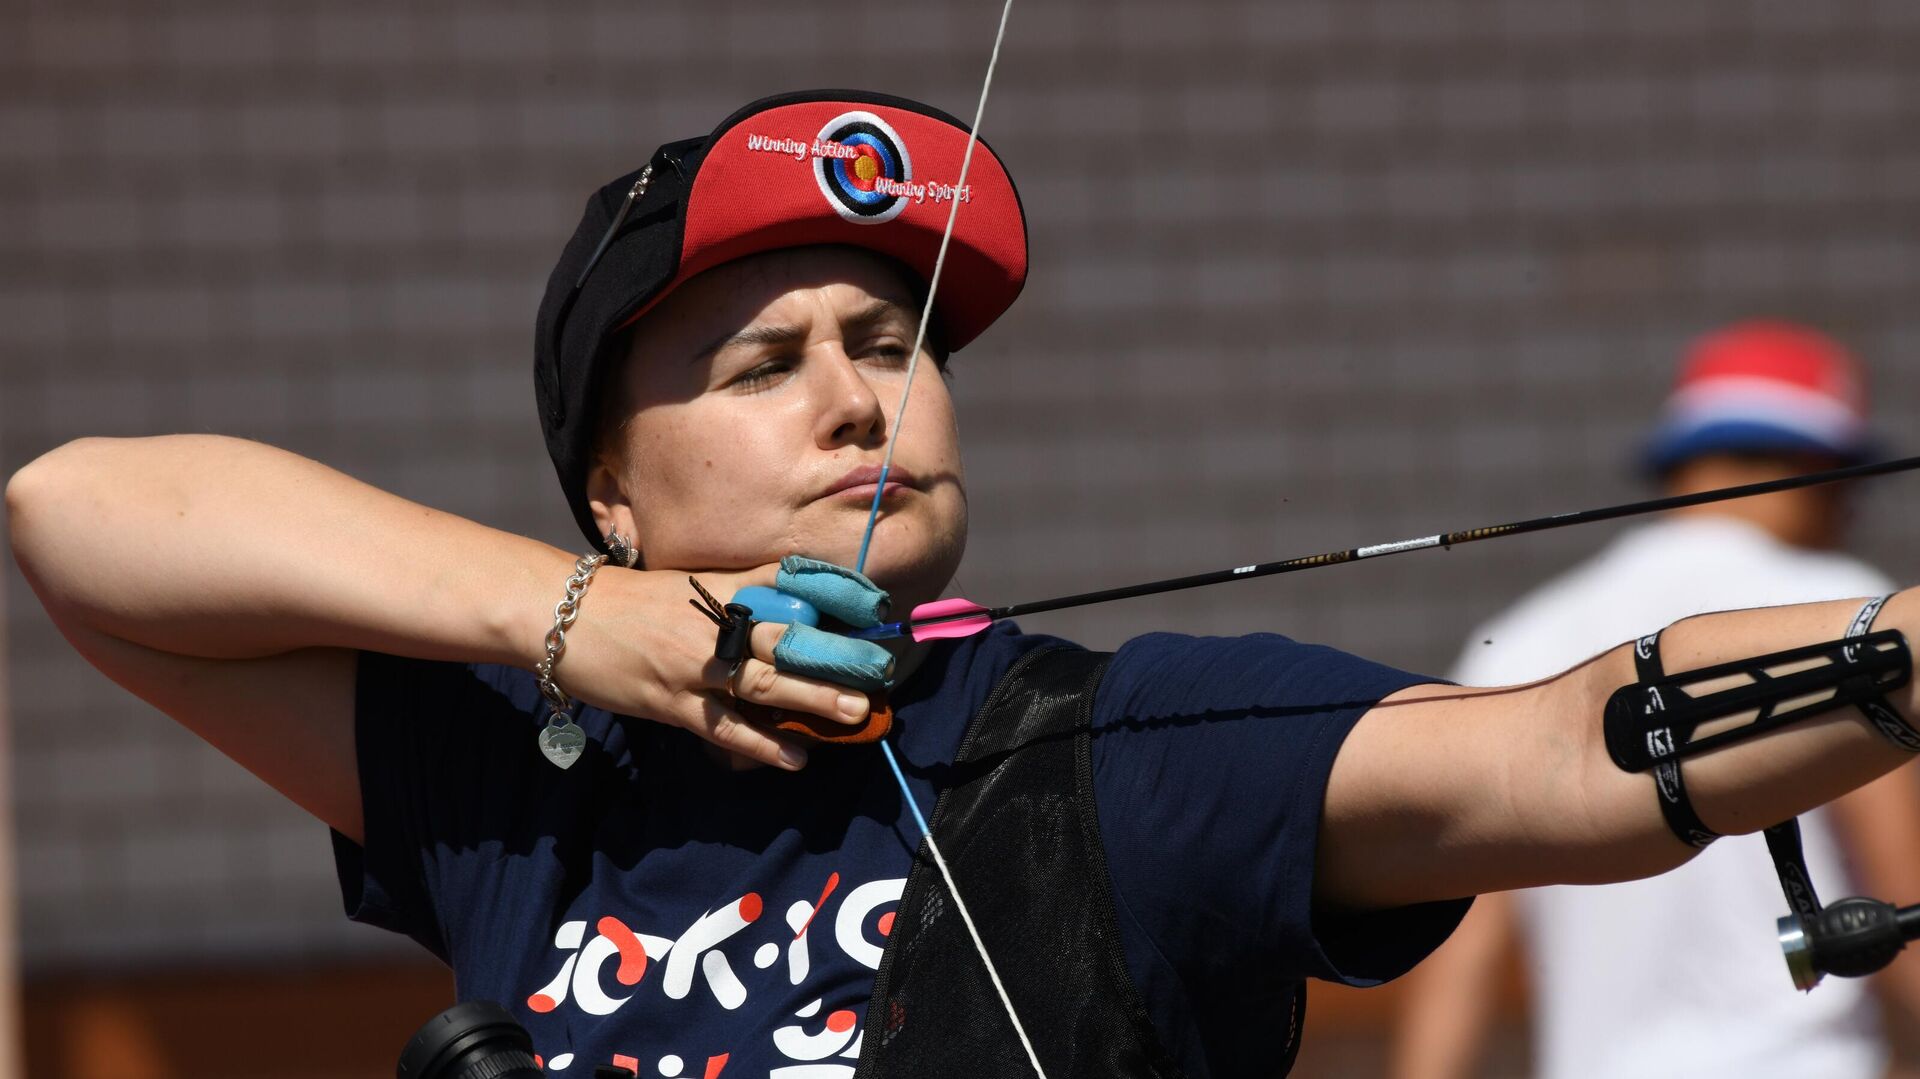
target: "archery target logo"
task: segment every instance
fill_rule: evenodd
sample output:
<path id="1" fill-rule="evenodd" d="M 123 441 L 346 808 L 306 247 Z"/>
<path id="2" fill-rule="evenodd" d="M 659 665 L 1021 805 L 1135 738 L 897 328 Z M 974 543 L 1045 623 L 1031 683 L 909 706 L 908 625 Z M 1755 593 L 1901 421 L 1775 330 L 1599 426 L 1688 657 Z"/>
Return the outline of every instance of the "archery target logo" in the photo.
<path id="1" fill-rule="evenodd" d="M 890 125 L 873 113 L 856 111 L 842 114 L 825 123 L 815 140 L 816 152 L 813 163 L 815 177 L 830 206 L 845 220 L 859 224 L 876 224 L 891 221 L 901 213 L 907 201 L 899 189 L 912 179 L 912 162 L 905 145 Z"/>

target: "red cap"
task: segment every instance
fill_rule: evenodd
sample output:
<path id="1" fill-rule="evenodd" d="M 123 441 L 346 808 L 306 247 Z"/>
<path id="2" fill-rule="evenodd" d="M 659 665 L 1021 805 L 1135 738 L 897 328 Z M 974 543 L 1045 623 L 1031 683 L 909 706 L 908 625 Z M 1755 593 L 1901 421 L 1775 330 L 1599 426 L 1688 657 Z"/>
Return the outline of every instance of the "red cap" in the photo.
<path id="1" fill-rule="evenodd" d="M 966 129 L 945 115 L 873 101 L 818 100 L 780 103 L 738 113 L 712 135 L 687 198 L 679 270 L 647 307 L 688 278 L 737 258 L 773 249 L 822 244 L 856 245 L 896 258 L 929 281 L 955 201 L 959 206 L 938 300 L 952 349 L 964 347 L 1009 307 L 1025 282 L 1027 259 L 1024 214 L 1011 181 L 994 152 L 977 141 L 964 186 L 958 186 L 968 141 Z"/>
<path id="2" fill-rule="evenodd" d="M 583 486 L 591 455 L 593 409 L 587 400 L 600 386 L 609 340 L 685 280 L 724 263 L 761 252 L 810 245 L 851 245 L 894 258 L 923 281 L 931 281 L 950 216 L 958 209 L 935 303 L 949 349 L 960 349 L 991 325 L 1016 299 L 1028 274 L 1025 220 L 1015 187 L 998 157 L 984 141 L 975 140 L 963 185 L 960 180 L 969 145 L 968 126 L 939 110 L 907 99 L 858 91 L 828 90 L 782 95 L 751 103 L 726 119 L 708 136 L 662 145 L 643 166 L 596 191 L 550 277 L 536 328 L 536 401 L 550 454 L 579 526 L 598 545 Z"/>

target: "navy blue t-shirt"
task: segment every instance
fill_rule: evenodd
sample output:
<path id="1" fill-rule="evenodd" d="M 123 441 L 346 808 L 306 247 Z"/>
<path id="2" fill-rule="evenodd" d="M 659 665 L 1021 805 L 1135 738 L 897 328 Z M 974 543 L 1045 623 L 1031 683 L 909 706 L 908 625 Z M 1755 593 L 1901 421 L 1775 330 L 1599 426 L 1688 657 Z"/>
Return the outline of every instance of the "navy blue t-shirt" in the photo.
<path id="1" fill-rule="evenodd" d="M 851 1079 L 860 1048 L 860 1024 L 919 836 L 875 748 L 817 749 L 802 772 L 728 770 L 690 733 L 589 708 L 580 718 L 590 750 L 569 772 L 552 767 L 534 745 L 544 712 L 532 675 L 516 669 L 362 655 L 356 723 L 366 846 L 335 836 L 336 859 L 349 916 L 411 936 L 453 966 L 459 998 L 504 1002 L 530 1030 L 548 1075 L 589 1077 L 597 1064 L 625 1065 L 644 1079 Z M 1382 697 L 1422 679 L 1338 652 L 1272 635 L 1217 639 L 1155 634 L 1130 641 L 1115 654 L 1096 701 L 1092 757 L 1096 802 L 1129 969 L 1168 1047 L 1195 1079 L 1269 1075 L 1291 989 L 1306 977 L 1370 984 L 1407 971 L 1452 931 L 1464 902 L 1315 921 L 1311 907 L 1316 835 L 1331 762 L 1355 720 Z M 955 755 L 967 723 L 1018 656 L 1049 640 L 1003 624 L 969 639 L 944 643 L 893 697 L 897 751 L 921 806 L 930 813 L 937 793 L 929 780 Z M 961 890 L 992 888 L 992 880 L 958 881 Z"/>

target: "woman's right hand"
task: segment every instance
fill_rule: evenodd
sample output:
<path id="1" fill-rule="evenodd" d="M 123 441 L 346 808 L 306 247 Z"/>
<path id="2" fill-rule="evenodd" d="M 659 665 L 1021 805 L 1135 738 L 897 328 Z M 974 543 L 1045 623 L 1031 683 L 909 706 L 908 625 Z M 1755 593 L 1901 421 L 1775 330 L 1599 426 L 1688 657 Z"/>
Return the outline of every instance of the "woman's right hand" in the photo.
<path id="1" fill-rule="evenodd" d="M 796 771 L 808 756 L 802 740 L 751 722 L 740 711 L 742 701 L 780 711 L 806 713 L 851 726 L 866 720 L 871 704 L 863 691 L 774 669 L 773 650 L 787 627 L 777 623 L 757 623 L 751 637 L 751 652 L 730 689 L 727 684 L 730 665 L 714 657 L 716 626 L 687 601 L 697 598 L 684 572 L 639 570 L 602 566 L 582 601 L 554 679 L 568 694 L 607 710 L 686 728 L 722 749 L 759 763 Z M 724 600 L 746 585 L 774 586 L 778 566 L 772 564 L 743 572 L 694 573 L 704 587 Z"/>

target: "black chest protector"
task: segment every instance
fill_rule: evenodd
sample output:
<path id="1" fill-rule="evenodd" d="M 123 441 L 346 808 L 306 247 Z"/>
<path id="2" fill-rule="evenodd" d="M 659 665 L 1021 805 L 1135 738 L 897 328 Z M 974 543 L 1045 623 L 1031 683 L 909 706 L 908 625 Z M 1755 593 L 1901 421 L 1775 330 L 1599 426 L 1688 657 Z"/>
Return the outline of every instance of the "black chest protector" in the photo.
<path id="1" fill-rule="evenodd" d="M 1110 655 L 1057 647 L 1035 649 L 1015 663 L 971 722 L 930 825 L 1048 1078 L 1135 1077 L 1178 1079 L 1184 1074 L 1164 1048 L 1126 969 L 1093 798 L 1090 749 L 1092 704 Z M 1034 1073 L 941 877 L 922 847 L 906 882 L 867 1012 L 857 1079 L 927 1079 L 1030 1076 Z M 1274 1075 L 1286 1073 L 1297 1046 L 1303 995 L 1296 992 L 1284 1051 L 1275 1061 Z"/>

